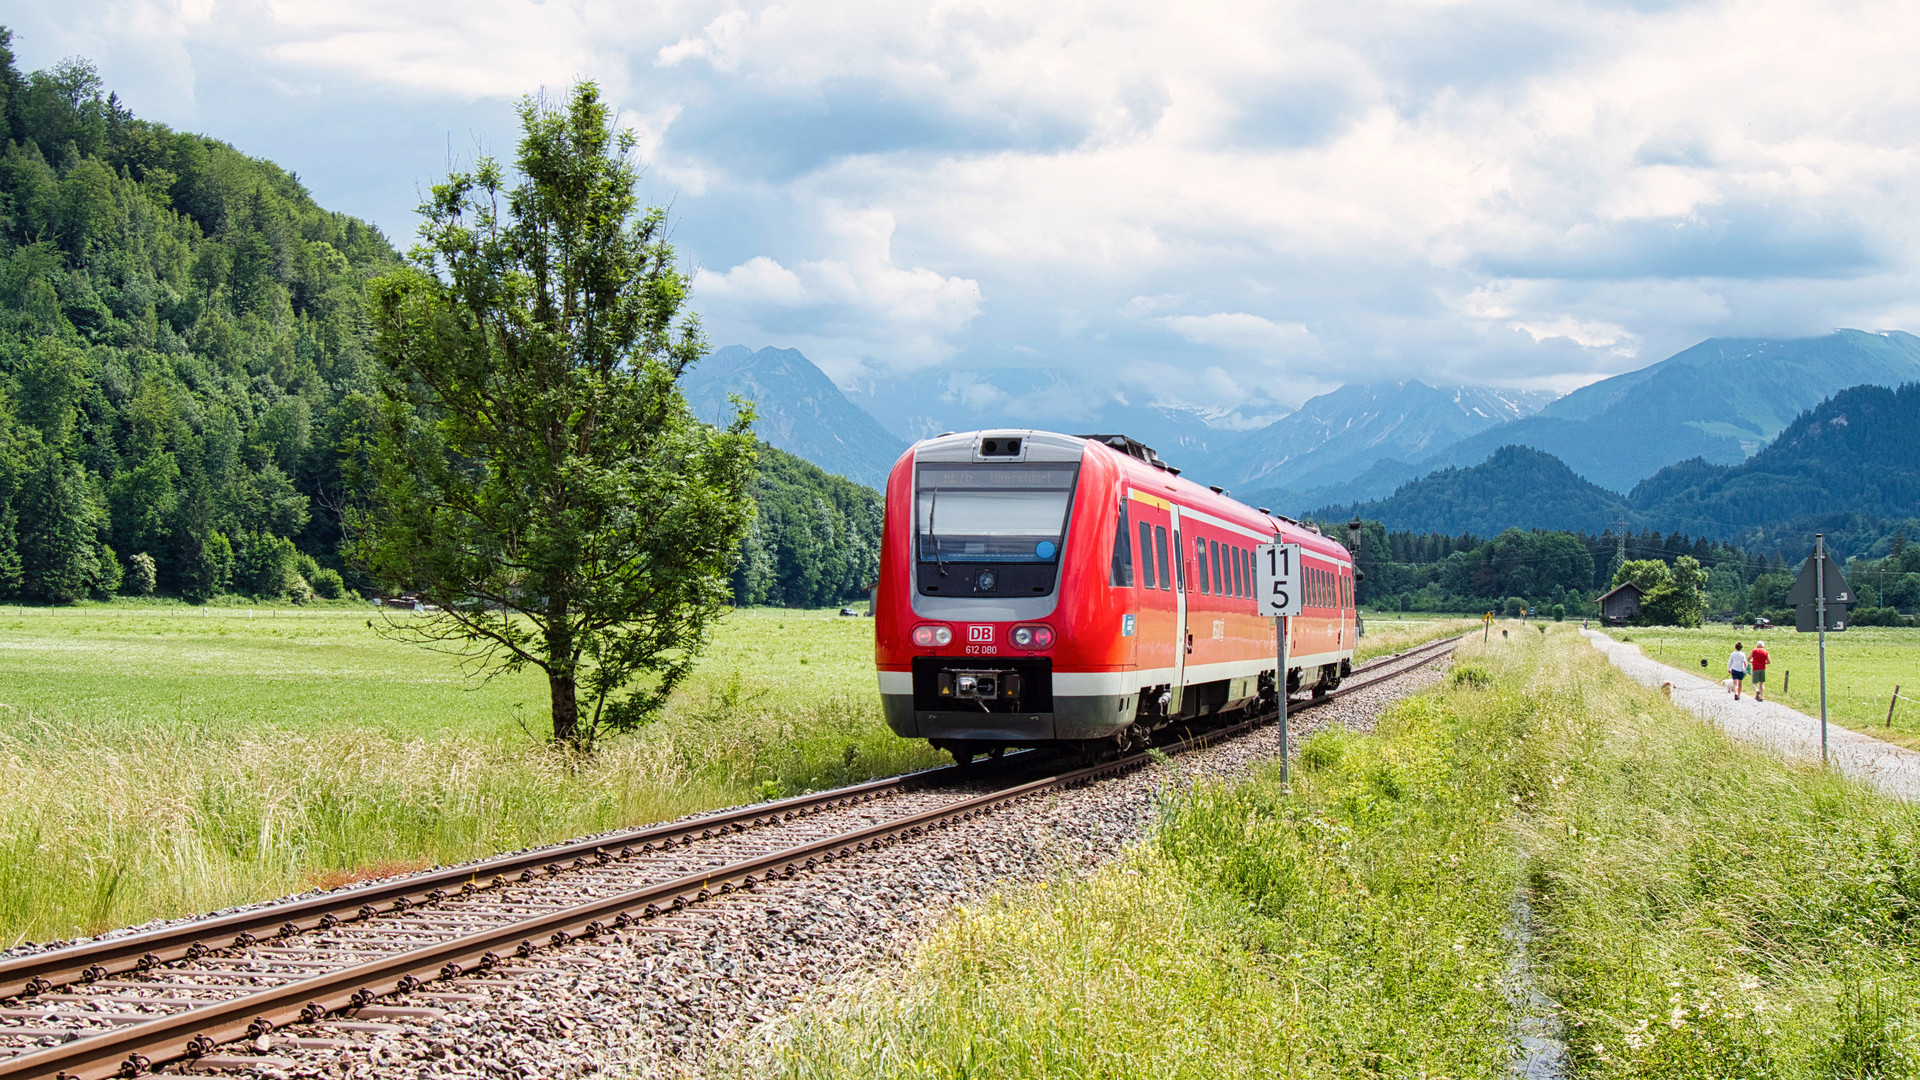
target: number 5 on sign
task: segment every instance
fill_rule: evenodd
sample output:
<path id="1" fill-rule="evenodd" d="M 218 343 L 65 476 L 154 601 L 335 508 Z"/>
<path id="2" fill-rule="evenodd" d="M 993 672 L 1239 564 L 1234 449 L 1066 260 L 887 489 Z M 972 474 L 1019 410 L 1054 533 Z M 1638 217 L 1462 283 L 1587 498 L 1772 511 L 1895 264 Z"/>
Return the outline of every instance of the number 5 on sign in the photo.
<path id="1" fill-rule="evenodd" d="M 1256 547 L 1256 594 L 1259 599 L 1260 613 L 1265 616 L 1295 616 L 1300 614 L 1302 605 L 1298 580 L 1300 573 L 1300 544 L 1270 544 Z"/>

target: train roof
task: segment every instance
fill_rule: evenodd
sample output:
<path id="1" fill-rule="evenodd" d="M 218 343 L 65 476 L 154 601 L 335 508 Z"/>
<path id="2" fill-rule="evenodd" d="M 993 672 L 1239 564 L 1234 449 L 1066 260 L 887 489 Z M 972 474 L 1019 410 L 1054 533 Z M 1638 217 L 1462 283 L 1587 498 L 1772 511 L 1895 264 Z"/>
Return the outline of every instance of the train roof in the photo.
<path id="1" fill-rule="evenodd" d="M 1154 449 L 1127 436 L 1114 434 L 1068 435 L 1035 429 L 983 429 L 969 432 L 949 432 L 916 444 L 907 452 L 917 459 L 991 461 L 1060 459 L 1064 451 L 1092 449 L 1110 457 L 1131 482 L 1141 487 L 1158 486 L 1176 496 L 1182 504 L 1218 515 L 1253 529 L 1270 529 L 1290 543 L 1298 543 L 1320 557 L 1339 562 L 1352 562 L 1346 547 L 1309 524 L 1249 506 L 1237 500 L 1222 488 L 1202 485 L 1181 475 L 1181 471 L 1160 459 Z M 1009 454 L 1008 440 L 1018 440 Z"/>

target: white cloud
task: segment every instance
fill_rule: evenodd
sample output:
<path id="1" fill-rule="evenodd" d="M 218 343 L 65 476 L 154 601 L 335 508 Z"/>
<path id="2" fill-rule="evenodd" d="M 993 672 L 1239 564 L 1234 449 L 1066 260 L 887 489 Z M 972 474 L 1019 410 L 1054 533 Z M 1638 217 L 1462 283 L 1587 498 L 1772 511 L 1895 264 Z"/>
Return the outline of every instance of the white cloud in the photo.
<path id="1" fill-rule="evenodd" d="M 1297 354 L 1310 350 L 1313 344 L 1312 336 L 1306 326 L 1298 323 L 1278 323 L 1257 315 L 1241 312 L 1222 312 L 1202 316 L 1186 315 L 1160 317 L 1157 322 L 1192 342 L 1259 354 Z"/>
<path id="2" fill-rule="evenodd" d="M 1429 369 L 1511 383 L 1585 378 L 1658 357 L 1710 333 L 1805 333 L 1869 316 L 1915 327 L 1920 231 L 1920 84 L 1909 76 L 1920 11 L 1899 0 L 1720 0 L 1634 7 L 1589 0 L 1169 5 L 1140 0 L 938 2 L 673 0 L 639 7 L 600 0 L 429 0 L 415 5 L 275 0 L 80 0 L 31 17 L 68 52 L 138 56 L 158 93 L 193 92 L 197 63 L 257 64 L 264 85 L 322 97 L 344 82 L 391 88 L 394 109 L 424 111 L 597 77 L 629 112 L 654 178 L 675 194 L 681 248 L 728 269 L 701 271 L 695 298 L 716 334 L 800 346 L 839 374 L 913 369 L 976 347 L 1004 356 L 1025 345 L 1085 383 L 1106 385 L 1118 364 L 1190 351 L 1174 368 L 1220 367 L 1230 382 L 1195 381 L 1194 393 L 1220 403 L 1246 386 L 1245 364 L 1308 366 L 1339 357 L 1342 377 L 1384 377 Z M 407 174 L 394 201 L 410 207 L 417 177 Z"/>
<path id="3" fill-rule="evenodd" d="M 695 301 L 716 321 L 736 333 L 757 331 L 763 335 L 802 311 L 814 320 L 808 336 L 823 343 L 811 357 L 833 375 L 845 378 L 866 370 L 908 370 L 946 359 L 956 350 L 951 337 L 965 329 L 981 310 L 981 289 L 975 281 L 926 268 L 897 266 L 892 255 L 893 216 L 885 210 L 838 210 L 826 220 L 826 236 L 839 257 L 800 261 L 791 269 L 766 256 L 756 256 L 722 273 L 702 270 L 694 278 Z"/>

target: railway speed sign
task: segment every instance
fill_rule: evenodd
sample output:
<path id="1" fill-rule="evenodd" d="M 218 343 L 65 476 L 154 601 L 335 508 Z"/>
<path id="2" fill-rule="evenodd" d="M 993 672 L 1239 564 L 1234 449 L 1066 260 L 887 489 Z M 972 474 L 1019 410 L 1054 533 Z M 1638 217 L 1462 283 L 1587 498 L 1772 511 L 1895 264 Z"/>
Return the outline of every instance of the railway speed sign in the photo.
<path id="1" fill-rule="evenodd" d="M 1256 592 L 1260 613 L 1265 616 L 1297 616 L 1302 608 L 1300 581 L 1300 544 L 1269 544 L 1256 547 Z"/>

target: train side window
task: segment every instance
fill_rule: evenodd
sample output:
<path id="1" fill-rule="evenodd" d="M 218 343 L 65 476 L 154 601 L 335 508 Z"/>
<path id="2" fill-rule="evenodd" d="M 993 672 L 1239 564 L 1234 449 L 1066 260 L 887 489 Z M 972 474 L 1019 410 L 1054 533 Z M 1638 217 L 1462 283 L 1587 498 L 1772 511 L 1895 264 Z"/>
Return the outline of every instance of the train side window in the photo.
<path id="1" fill-rule="evenodd" d="M 1159 578 L 1159 589 L 1169 590 L 1172 584 L 1169 561 L 1166 527 L 1155 525 L 1154 530 L 1154 546 Z"/>
<path id="2" fill-rule="evenodd" d="M 1141 584 L 1144 588 L 1151 589 L 1156 588 L 1156 580 L 1153 563 L 1152 525 L 1144 521 L 1139 523 Z"/>
<path id="3" fill-rule="evenodd" d="M 1204 537 L 1196 538 L 1196 552 L 1198 564 L 1198 579 L 1199 591 L 1203 594 L 1209 594 L 1211 590 L 1211 583 L 1213 579 L 1210 575 L 1207 559 L 1207 552 L 1208 542 Z"/>
<path id="4" fill-rule="evenodd" d="M 1110 587 L 1133 587 L 1134 581 L 1131 542 L 1127 505 L 1124 499 L 1119 504 L 1117 521 L 1110 563 Z"/>
<path id="5" fill-rule="evenodd" d="M 1244 598 L 1245 594 L 1245 581 L 1246 553 L 1244 549 L 1234 548 L 1234 573 L 1235 595 Z"/>

